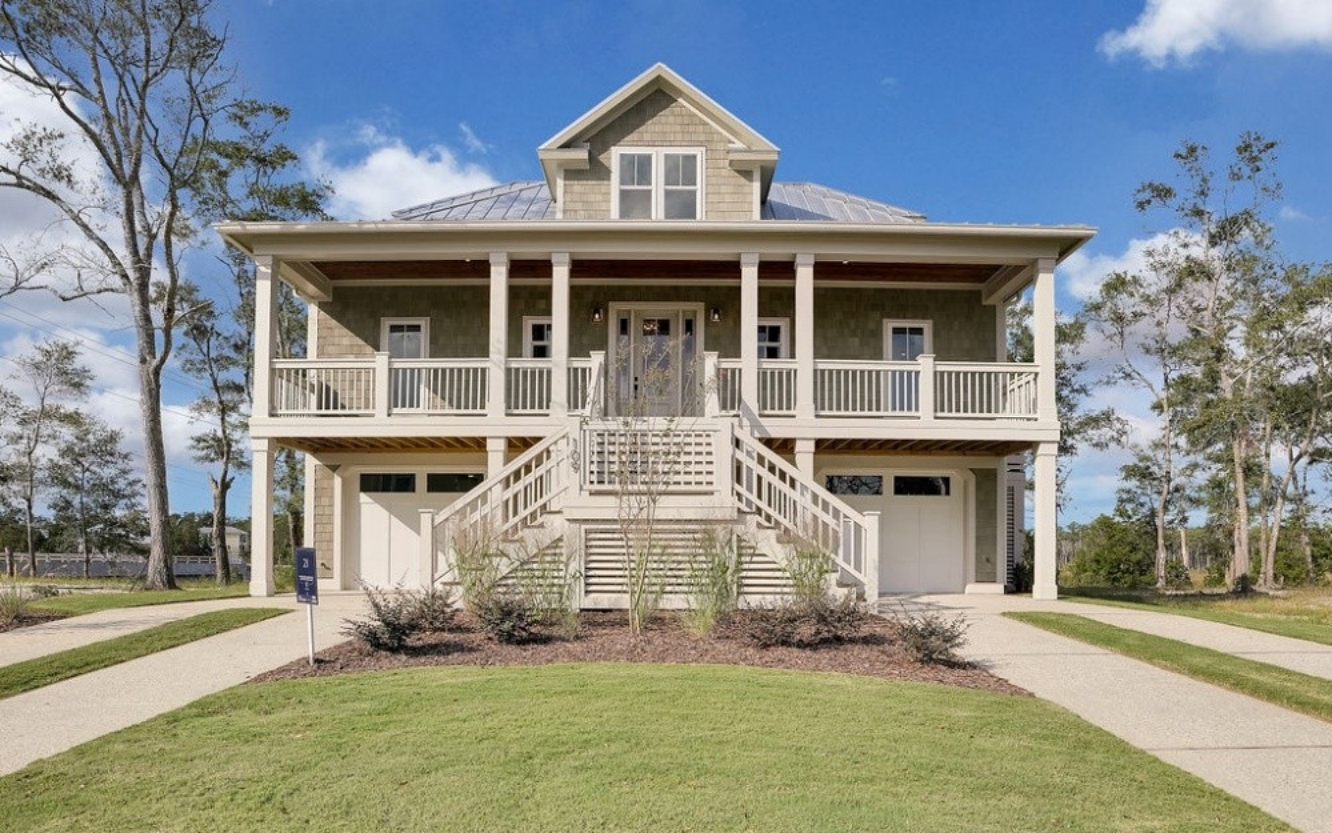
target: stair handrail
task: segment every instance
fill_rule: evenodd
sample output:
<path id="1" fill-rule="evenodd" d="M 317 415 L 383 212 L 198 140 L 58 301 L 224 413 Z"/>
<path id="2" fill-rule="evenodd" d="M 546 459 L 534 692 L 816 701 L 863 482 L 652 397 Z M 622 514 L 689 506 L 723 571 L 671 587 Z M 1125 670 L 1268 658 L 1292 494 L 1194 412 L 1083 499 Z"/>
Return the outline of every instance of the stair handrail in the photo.
<path id="1" fill-rule="evenodd" d="M 737 470 L 733 479 L 734 496 L 742 509 L 756 513 L 796 537 L 810 539 L 832 554 L 838 566 L 865 587 L 867 599 L 877 599 L 877 524 L 871 524 L 865 516 L 819 485 L 765 446 L 739 425 L 734 425 L 733 465 L 753 472 L 752 478 Z M 746 460 L 745 453 L 785 476 L 780 478 Z"/>
<path id="2" fill-rule="evenodd" d="M 470 529 L 490 515 L 502 512 L 502 517 L 489 532 L 501 537 L 520 525 L 534 521 L 536 517 L 549 512 L 569 485 L 565 470 L 567 453 L 563 455 L 557 447 L 569 439 L 569 430 L 565 427 L 544 439 L 511 461 L 493 476 L 484 481 L 463 497 L 436 513 L 434 517 L 434 528 Z M 541 464 L 532 467 L 539 459 Z"/>

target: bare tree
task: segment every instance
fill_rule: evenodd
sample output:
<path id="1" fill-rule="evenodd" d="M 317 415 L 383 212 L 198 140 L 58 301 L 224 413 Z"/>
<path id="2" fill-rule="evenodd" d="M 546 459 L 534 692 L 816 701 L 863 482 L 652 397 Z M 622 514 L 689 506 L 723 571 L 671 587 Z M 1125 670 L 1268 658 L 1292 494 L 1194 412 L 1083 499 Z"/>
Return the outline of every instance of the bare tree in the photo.
<path id="1" fill-rule="evenodd" d="M 193 232 L 186 203 L 189 184 L 195 181 L 217 116 L 225 109 L 232 76 L 221 60 L 225 40 L 208 22 L 209 0 L 15 0 L 0 4 L 0 76 L 54 103 L 62 118 L 59 126 L 24 123 L 0 149 L 0 186 L 30 193 L 51 206 L 87 246 L 87 255 L 63 264 L 68 285 L 57 290 L 65 298 L 107 292 L 122 293 L 129 302 L 139 369 L 139 399 L 145 458 L 145 479 L 151 543 L 145 579 L 148 588 L 175 587 L 170 557 L 169 505 L 161 408 L 161 377 L 171 355 L 180 309 L 180 259 Z"/>

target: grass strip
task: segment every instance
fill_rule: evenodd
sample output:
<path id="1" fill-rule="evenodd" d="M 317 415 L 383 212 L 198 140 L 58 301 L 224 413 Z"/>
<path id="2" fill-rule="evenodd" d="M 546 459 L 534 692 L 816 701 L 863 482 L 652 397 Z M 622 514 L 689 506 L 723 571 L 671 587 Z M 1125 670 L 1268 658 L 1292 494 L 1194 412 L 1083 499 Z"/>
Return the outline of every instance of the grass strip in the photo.
<path id="1" fill-rule="evenodd" d="M 453 833 L 523 831 L 702 831 L 980 833 L 1057 830 L 1069 833 L 1275 833 L 1289 826 L 1037 698 L 843 675 L 725 666 L 614 663 L 412 669 L 239 686 L 0 777 L 0 816 L 14 831 L 184 832 L 196 829 L 286 831 L 447 830 Z"/>
<path id="2" fill-rule="evenodd" d="M 68 615 L 80 615 L 105 610 L 175 603 L 243 597 L 249 595 L 249 585 L 243 582 L 220 587 L 210 582 L 183 586 L 177 590 L 86 593 L 74 593 L 44 599 L 34 600 L 28 606 L 30 610 Z"/>
<path id="3" fill-rule="evenodd" d="M 1332 723 L 1332 681 L 1183 642 L 1106 624 L 1073 614 L 1034 612 L 1006 612 L 1004 616 L 1065 636 L 1110 650 L 1150 664 L 1315 717 Z"/>
<path id="4" fill-rule="evenodd" d="M 1301 618 L 1298 613 L 1272 614 L 1245 613 L 1217 608 L 1222 602 L 1212 602 L 1150 597 L 1139 599 L 1069 594 L 1066 598 L 1077 602 L 1139 610 L 1149 610 L 1184 616 L 1332 646 L 1332 626 L 1313 617 Z"/>
<path id="5" fill-rule="evenodd" d="M 271 618 L 289 612 L 279 608 L 238 608 L 206 613 L 115 638 L 5 666 L 0 666 L 0 699 L 45 686 L 67 679 Z"/>

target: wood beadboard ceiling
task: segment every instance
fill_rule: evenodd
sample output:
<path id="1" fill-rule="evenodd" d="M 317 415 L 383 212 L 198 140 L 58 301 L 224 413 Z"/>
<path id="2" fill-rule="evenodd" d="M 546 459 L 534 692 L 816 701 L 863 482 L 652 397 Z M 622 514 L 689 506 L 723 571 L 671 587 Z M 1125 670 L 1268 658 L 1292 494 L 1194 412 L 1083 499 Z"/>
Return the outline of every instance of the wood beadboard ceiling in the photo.
<path id="1" fill-rule="evenodd" d="M 997 264 L 926 264 L 829 261 L 815 263 L 815 281 L 914 282 L 941 284 L 982 284 L 1004 266 Z M 356 281 L 489 280 L 490 264 L 484 259 L 467 260 L 335 261 L 315 261 L 310 264 L 333 282 Z M 571 265 L 571 280 L 628 280 L 632 281 L 695 280 L 738 282 L 740 277 L 739 262 L 710 260 L 574 260 Z M 509 274 L 512 280 L 549 279 L 551 272 L 549 260 L 515 260 L 510 263 Z M 759 275 L 760 281 L 790 281 L 794 279 L 794 266 L 791 262 L 760 262 Z"/>

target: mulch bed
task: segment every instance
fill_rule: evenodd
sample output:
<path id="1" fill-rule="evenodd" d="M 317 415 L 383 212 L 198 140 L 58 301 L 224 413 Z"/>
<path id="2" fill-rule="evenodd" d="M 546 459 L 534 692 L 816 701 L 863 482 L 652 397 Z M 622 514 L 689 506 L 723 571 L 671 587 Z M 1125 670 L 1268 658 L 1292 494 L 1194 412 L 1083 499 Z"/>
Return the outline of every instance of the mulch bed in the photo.
<path id="1" fill-rule="evenodd" d="M 897 638 L 897 626 L 892 620 L 874 616 L 856 641 L 808 649 L 779 647 L 759 648 L 747 638 L 743 611 L 707 638 L 692 636 L 674 613 L 659 613 L 640 636 L 631 635 L 625 612 L 585 612 L 579 615 L 579 635 L 573 639 L 552 637 L 524 645 L 502 645 L 477 632 L 465 615 L 459 617 L 459 628 L 448 632 L 416 636 L 403 653 L 377 652 L 355 639 L 318 652 L 314 668 L 303 659 L 253 678 L 257 682 L 413 667 L 527 665 L 574 662 L 700 663 L 742 665 L 810 671 L 847 673 L 897 680 L 920 681 L 1022 695 L 1030 693 L 973 665 L 928 665 L 915 662 L 904 653 Z"/>
<path id="2" fill-rule="evenodd" d="M 0 633 L 6 632 L 67 618 L 64 614 L 48 613 L 29 613 L 22 614 L 17 618 L 8 622 L 0 622 Z"/>

